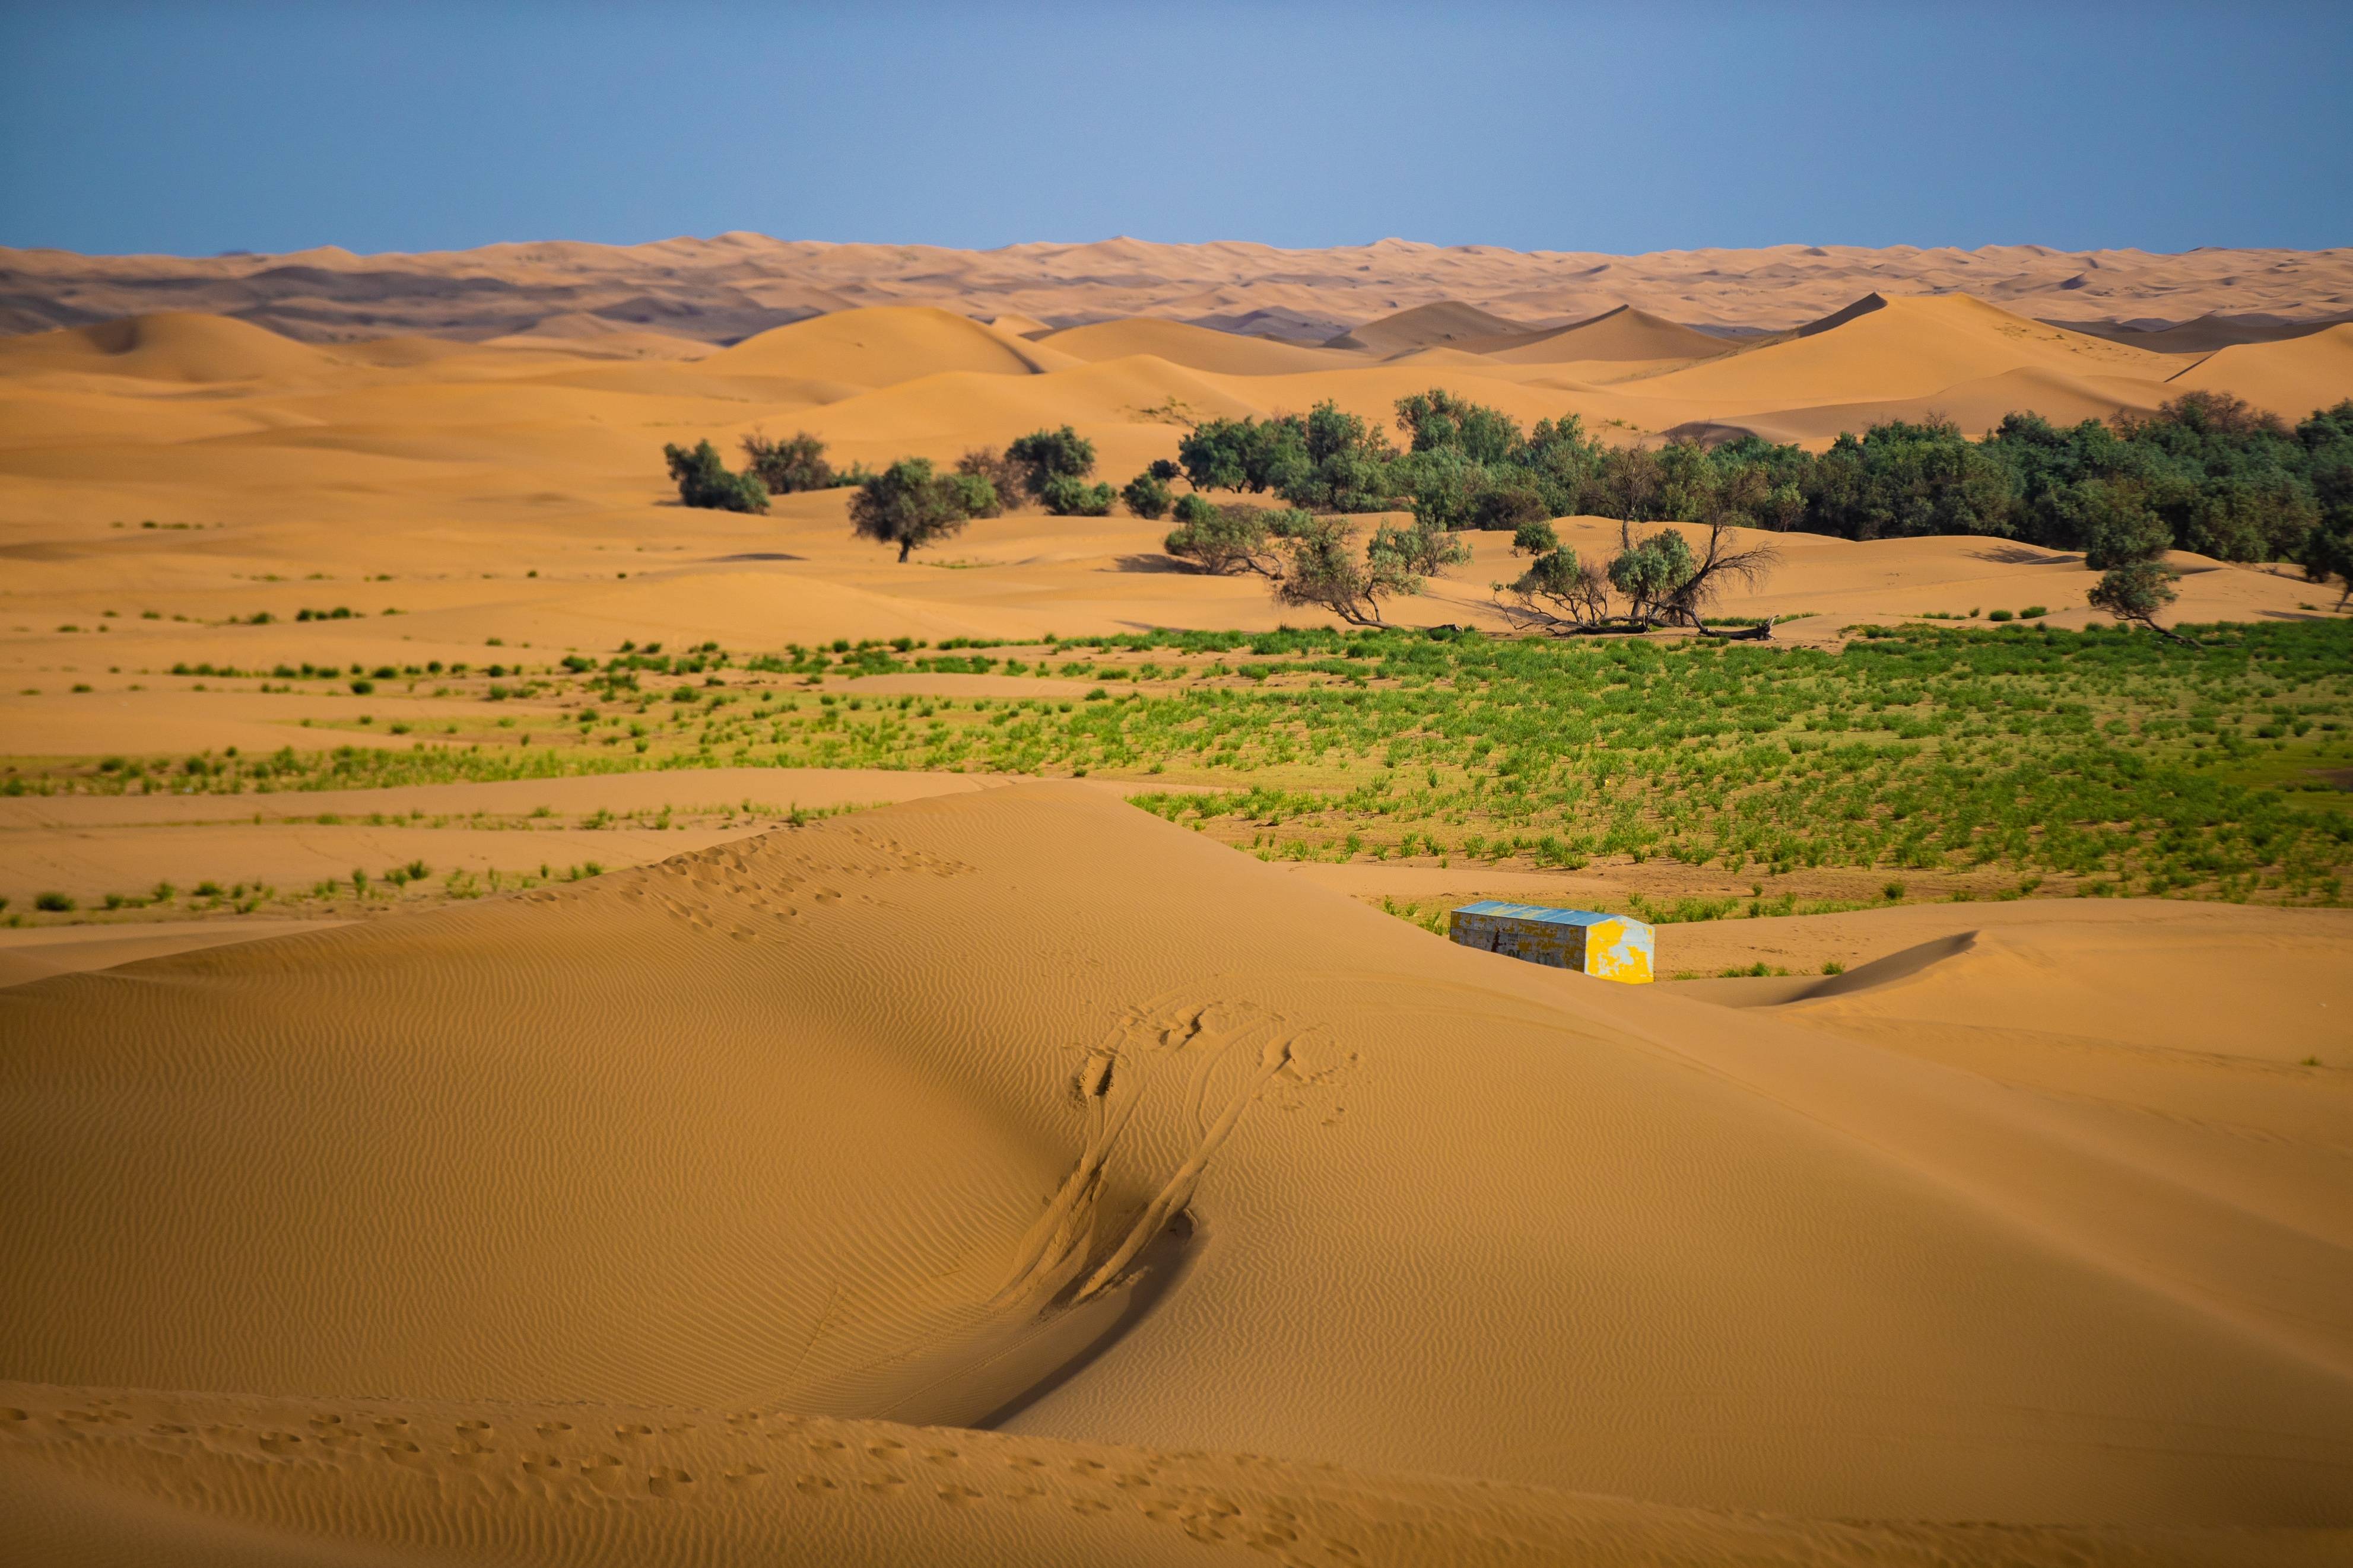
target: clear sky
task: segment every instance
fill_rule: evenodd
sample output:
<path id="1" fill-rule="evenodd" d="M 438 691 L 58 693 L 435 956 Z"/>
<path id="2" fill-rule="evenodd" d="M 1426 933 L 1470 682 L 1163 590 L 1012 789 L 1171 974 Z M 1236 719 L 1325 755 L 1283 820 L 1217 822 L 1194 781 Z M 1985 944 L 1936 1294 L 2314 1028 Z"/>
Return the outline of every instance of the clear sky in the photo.
<path id="1" fill-rule="evenodd" d="M 99 252 L 446 248 L 542 237 L 628 242 L 747 228 L 786 237 L 990 247 L 1027 240 L 1241 238 L 1305 247 L 1382 238 L 1611 252 L 1788 243 L 2319 247 L 2353 243 L 2353 4 L 1970 4 L 1964 0 L 1860 5 L 1023 5 L 500 4 L 129 5 L 0 0 L 0 243 Z"/>

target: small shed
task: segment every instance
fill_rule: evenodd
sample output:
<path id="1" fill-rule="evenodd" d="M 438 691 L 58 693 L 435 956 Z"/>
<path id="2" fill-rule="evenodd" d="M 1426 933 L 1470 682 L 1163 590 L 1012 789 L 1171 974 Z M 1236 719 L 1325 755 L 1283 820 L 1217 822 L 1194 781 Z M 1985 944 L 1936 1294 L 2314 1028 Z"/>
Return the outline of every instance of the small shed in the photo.
<path id="1" fill-rule="evenodd" d="M 1456 943 L 1621 983 L 1646 984 L 1653 980 L 1654 934 L 1651 925 L 1625 916 L 1482 900 L 1453 910 L 1449 932 Z"/>

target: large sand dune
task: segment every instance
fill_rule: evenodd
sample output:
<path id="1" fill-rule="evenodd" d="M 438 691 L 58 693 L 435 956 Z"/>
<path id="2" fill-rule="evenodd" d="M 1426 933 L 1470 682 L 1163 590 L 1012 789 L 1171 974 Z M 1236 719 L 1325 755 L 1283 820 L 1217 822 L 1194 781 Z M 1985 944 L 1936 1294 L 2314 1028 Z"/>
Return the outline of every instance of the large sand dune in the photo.
<path id="1" fill-rule="evenodd" d="M 2226 1253 L 2202 1251 L 2204 1215 L 2229 1196 L 2188 1173 L 2095 1157 L 2074 1121 L 1937 1062 L 1672 994 L 1626 992 L 1463 951 L 1079 788 L 953 796 L 724 846 L 564 892 L 207 951 L 5 989 L 5 1367 L 16 1388 L 0 1434 L 14 1531 L 53 1530 L 67 1560 L 123 1560 L 138 1541 L 300 1554 L 315 1536 L 389 1547 L 655 1530 L 808 1560 L 1124 1551 L 1136 1519 L 1240 1529 L 1211 1499 L 1215 1453 L 1276 1452 L 1304 1463 L 1285 1521 L 1330 1517 L 1300 1560 L 1341 1562 L 1403 1529 L 1428 1558 L 1533 1561 L 1591 1531 L 1696 1560 L 1749 1537 L 1833 1561 L 1897 1550 L 1905 1540 L 1675 1510 L 2162 1527 L 2345 1527 L 2353 1446 L 2344 1253 L 2285 1225 L 2237 1226 Z M 1141 1479 L 1108 1510 L 1043 1478 L 1039 1532 L 1004 1521 L 1005 1489 L 1034 1459 L 1057 1475 Z M 2086 1548 L 2067 1535 L 1933 1536 L 1942 1553 L 2034 1559 Z M 1541 1490 L 1390 1488 L 1358 1470 L 1481 1475 Z M 641 1501 L 599 1526 L 536 1510 L 594 1494 Z M 998 1424 L 1010 1441 L 813 1419 Z M 2319 1550 L 2318 1537 L 2233 1536 L 2239 1551 Z M 2220 1547 L 2178 1533 L 2118 1539 L 2196 1556 Z M 2271 1167 L 2309 1157 L 2275 1128 Z"/>

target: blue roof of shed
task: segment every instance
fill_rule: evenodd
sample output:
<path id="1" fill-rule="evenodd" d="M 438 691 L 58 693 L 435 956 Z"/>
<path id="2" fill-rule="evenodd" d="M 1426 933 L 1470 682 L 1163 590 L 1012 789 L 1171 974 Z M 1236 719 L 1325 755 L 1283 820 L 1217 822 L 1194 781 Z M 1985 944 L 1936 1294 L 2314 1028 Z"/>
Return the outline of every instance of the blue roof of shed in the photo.
<path id="1" fill-rule="evenodd" d="M 1456 908 L 1451 913 L 1472 914 L 1574 925 L 1592 925 L 1607 920 L 1626 918 L 1591 911 L 1489 900 L 1482 900 Z"/>

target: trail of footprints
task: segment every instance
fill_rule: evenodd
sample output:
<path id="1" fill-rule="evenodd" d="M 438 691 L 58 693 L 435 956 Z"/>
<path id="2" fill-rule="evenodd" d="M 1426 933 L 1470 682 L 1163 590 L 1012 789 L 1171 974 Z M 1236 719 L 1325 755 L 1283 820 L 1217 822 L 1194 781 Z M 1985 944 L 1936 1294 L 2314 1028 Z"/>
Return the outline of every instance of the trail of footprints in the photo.
<path id="1" fill-rule="evenodd" d="M 633 904 L 652 906 L 696 929 L 749 942 L 762 941 L 845 898 L 842 885 L 911 874 L 947 877 L 969 874 L 976 868 L 965 863 L 908 847 L 886 834 L 854 824 L 825 829 L 823 840 L 812 843 L 807 829 L 781 828 L 617 875 L 619 899 Z M 528 896 L 550 901 L 577 895 L 575 889 L 546 889 Z"/>

